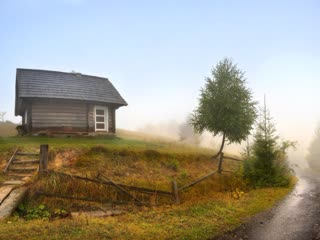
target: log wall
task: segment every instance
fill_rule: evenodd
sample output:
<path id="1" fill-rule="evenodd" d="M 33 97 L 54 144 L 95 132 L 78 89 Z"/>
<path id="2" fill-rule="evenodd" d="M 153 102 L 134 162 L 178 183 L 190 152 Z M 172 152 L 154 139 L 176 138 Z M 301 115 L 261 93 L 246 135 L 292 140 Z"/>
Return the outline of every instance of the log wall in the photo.
<path id="1" fill-rule="evenodd" d="M 27 132 L 35 132 L 49 130 L 47 131 L 78 132 L 95 132 L 95 113 L 94 115 L 95 104 L 88 102 L 84 102 L 56 100 L 49 100 L 43 99 L 41 100 L 35 100 L 29 105 L 28 110 L 28 123 L 30 120 L 30 127 L 33 130 Z M 103 105 L 108 107 L 108 132 L 115 133 L 116 126 L 115 117 L 115 113 L 116 107 L 112 105 Z M 104 106 L 100 104 L 96 105 Z"/>
<path id="2" fill-rule="evenodd" d="M 87 129 L 87 112 L 86 105 L 82 103 L 67 102 L 45 102 L 40 101 L 32 103 L 32 128 L 60 127 L 63 128 L 82 128 Z"/>

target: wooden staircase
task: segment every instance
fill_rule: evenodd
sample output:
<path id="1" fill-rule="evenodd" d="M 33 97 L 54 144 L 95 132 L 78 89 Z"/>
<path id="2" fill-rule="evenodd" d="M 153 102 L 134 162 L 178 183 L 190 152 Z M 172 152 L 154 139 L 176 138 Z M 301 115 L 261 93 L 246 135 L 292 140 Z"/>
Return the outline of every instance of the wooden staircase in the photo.
<path id="1" fill-rule="evenodd" d="M 39 153 L 30 153 L 15 151 L 14 155 L 12 157 L 8 163 L 8 164 L 4 172 L 13 180 L 27 180 L 37 172 L 39 167 Z"/>
<path id="2" fill-rule="evenodd" d="M 8 175 L 10 180 L 4 182 L 0 184 L 0 220 L 10 216 L 15 209 L 22 200 L 28 189 L 29 188 L 23 185 L 34 175 L 36 174 L 39 168 L 39 153 L 31 153 L 21 152 L 16 149 L 14 153 L 8 162 L 3 172 L 3 173 Z"/>

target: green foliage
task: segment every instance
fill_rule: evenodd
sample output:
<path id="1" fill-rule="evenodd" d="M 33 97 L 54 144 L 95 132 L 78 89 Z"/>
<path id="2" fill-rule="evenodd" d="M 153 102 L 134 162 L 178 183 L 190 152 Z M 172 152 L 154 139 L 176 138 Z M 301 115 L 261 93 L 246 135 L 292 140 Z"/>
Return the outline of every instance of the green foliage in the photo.
<path id="1" fill-rule="evenodd" d="M 17 211 L 18 215 L 23 218 L 27 220 L 38 219 L 49 219 L 49 218 L 51 215 L 49 211 L 45 205 L 44 204 L 40 204 L 39 206 L 33 208 L 29 208 L 23 203 L 22 203 L 18 206 Z"/>
<path id="2" fill-rule="evenodd" d="M 206 85 L 201 91 L 200 99 L 198 108 L 195 110 L 192 116 L 191 122 L 196 132 L 201 133 L 206 130 L 214 134 L 214 136 L 221 134 L 231 143 L 239 143 L 249 135 L 257 115 L 256 106 L 256 102 L 252 100 L 252 94 L 249 88 L 245 86 L 246 81 L 243 72 L 236 67 L 238 66 L 229 59 L 225 58 L 216 65 L 212 70 L 212 78 L 208 77 L 206 80 Z"/>
<path id="3" fill-rule="evenodd" d="M 286 159 L 286 150 L 290 147 L 294 147 L 296 143 L 289 141 L 285 141 L 280 144 L 278 142 L 279 137 L 277 136 L 275 127 L 271 120 L 270 114 L 265 105 L 261 113 L 261 118 L 257 125 L 257 128 L 250 154 L 246 154 L 247 158 L 244 164 L 244 177 L 248 180 L 250 184 L 256 187 L 285 186 L 289 186 L 291 175 Z"/>
<path id="4" fill-rule="evenodd" d="M 180 178 L 185 179 L 187 179 L 189 176 L 188 171 L 185 169 L 183 169 L 180 174 Z"/>
<path id="5" fill-rule="evenodd" d="M 70 216 L 70 212 L 64 209 L 54 209 L 54 211 L 50 211 L 50 210 L 46 205 L 42 204 L 38 205 L 39 206 L 32 207 L 27 204 L 23 202 L 24 203 L 19 204 L 19 205 L 15 213 L 15 215 L 27 220 L 40 219 L 44 219 L 63 218 L 68 217 Z"/>

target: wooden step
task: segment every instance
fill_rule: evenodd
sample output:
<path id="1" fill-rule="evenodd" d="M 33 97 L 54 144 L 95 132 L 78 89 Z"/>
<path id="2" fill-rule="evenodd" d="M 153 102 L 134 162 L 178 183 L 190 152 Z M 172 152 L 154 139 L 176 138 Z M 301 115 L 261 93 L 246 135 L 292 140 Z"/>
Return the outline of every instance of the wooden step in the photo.
<path id="1" fill-rule="evenodd" d="M 4 182 L 3 181 L 2 185 L 21 185 L 25 183 L 24 181 L 18 180 L 9 180 Z"/>
<path id="2" fill-rule="evenodd" d="M 31 177 L 35 174 L 25 173 L 20 173 L 10 172 L 9 171 L 8 176 L 15 178 L 19 178 L 20 179 L 26 177 Z"/>
<path id="3" fill-rule="evenodd" d="M 10 164 L 36 164 L 37 163 L 38 165 L 39 161 L 40 160 L 20 160 L 16 159 Z"/>
<path id="4" fill-rule="evenodd" d="M 31 167 L 11 167 L 9 168 L 9 172 L 32 172 L 37 171 L 38 168 L 33 166 Z"/>
<path id="5" fill-rule="evenodd" d="M 27 187 L 19 187 L 21 188 L 14 189 L 9 195 L 2 203 L 0 206 L 0 220 L 2 220 L 10 216 L 18 206 L 23 199 L 28 189 Z"/>
<path id="6" fill-rule="evenodd" d="M 7 185 L 5 186 L 1 186 L 0 189 L 0 206 L 1 204 L 11 192 L 16 186 L 12 185 Z"/>
<path id="7" fill-rule="evenodd" d="M 30 181 L 32 176 L 26 176 L 22 178 L 21 177 L 21 181 L 28 182 Z"/>
<path id="8" fill-rule="evenodd" d="M 39 153 L 35 153 L 21 152 L 17 152 L 16 155 L 25 156 L 39 156 Z"/>

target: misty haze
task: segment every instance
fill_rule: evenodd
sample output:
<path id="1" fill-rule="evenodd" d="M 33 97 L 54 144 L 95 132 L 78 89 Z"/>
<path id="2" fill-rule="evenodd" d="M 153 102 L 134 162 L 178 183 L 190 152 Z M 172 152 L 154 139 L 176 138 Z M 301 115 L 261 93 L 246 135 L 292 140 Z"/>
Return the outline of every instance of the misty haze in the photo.
<path id="1" fill-rule="evenodd" d="M 0 239 L 28 239 L 32 240 L 65 239 L 201 239 L 297 240 L 320 239 L 320 100 L 320 14 L 320 3 L 314 0 L 298 1 L 156 1 L 20 0 L 2 0 L 0 4 L 0 169 Z"/>

